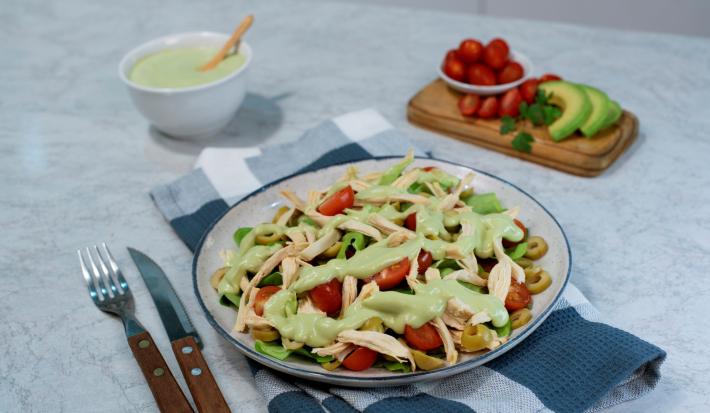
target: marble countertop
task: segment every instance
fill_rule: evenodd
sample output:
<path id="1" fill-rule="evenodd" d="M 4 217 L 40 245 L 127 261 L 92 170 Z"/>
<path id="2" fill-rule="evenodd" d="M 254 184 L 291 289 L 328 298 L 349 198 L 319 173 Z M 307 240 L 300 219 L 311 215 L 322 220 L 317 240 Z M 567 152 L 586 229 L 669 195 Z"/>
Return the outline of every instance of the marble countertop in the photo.
<path id="1" fill-rule="evenodd" d="M 135 290 L 137 314 L 169 356 L 169 345 L 155 309 L 123 247 L 132 246 L 147 252 L 168 272 L 206 345 L 204 353 L 234 410 L 265 411 L 264 401 L 255 389 L 244 359 L 213 331 L 201 314 L 190 285 L 191 254 L 160 216 L 147 194 L 152 186 L 170 181 L 189 170 L 203 145 L 244 146 L 289 141 L 325 118 L 373 106 L 425 148 L 435 148 L 439 155 L 465 153 L 471 164 L 520 185 L 535 196 L 557 217 L 569 236 L 574 258 L 572 280 L 610 322 L 664 348 L 669 353 L 658 388 L 647 396 L 616 409 L 642 411 L 698 411 L 710 404 L 710 357 L 707 312 L 710 259 L 710 171 L 710 104 L 710 43 L 707 39 L 595 29 L 575 26 L 350 4 L 306 1 L 123 1 L 119 2 L 12 0 L 2 3 L 0 56 L 0 265 L 3 269 L 0 285 L 0 405 L 4 411 L 131 412 L 156 411 L 156 405 L 129 350 L 119 321 L 98 311 L 89 301 L 77 264 L 75 249 L 103 241 L 111 245 Z M 501 34 L 533 60 L 540 71 L 552 70 L 570 79 L 597 85 L 638 115 L 641 125 L 639 140 L 609 171 L 594 179 L 574 177 L 423 131 L 408 124 L 403 110 L 409 97 L 435 76 L 434 68 L 445 51 L 466 35 L 485 38 Z M 115 72 L 121 55 L 139 43 L 169 33 L 207 29 L 229 31 L 246 12 L 256 13 L 256 23 L 248 37 L 256 55 L 246 103 L 224 135 L 202 144 L 173 141 L 153 132 L 134 109 Z M 171 369 L 179 371 L 172 357 L 167 356 Z"/>

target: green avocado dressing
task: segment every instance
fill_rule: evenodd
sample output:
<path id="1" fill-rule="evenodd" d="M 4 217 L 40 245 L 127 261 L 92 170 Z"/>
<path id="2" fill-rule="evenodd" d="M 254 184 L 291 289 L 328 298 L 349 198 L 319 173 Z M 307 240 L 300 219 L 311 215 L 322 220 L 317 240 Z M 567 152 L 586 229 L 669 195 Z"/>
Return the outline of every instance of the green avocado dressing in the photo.
<path id="1" fill-rule="evenodd" d="M 428 203 L 412 205 L 403 212 L 388 204 L 379 207 L 367 205 L 361 210 L 350 210 L 329 220 L 318 232 L 322 236 L 349 219 L 367 223 L 370 214 L 377 213 L 390 220 L 404 219 L 413 212 L 417 214 L 417 237 L 395 247 L 389 247 L 385 239 L 369 246 L 347 259 L 332 259 L 320 266 L 301 267 L 297 281 L 289 287 L 272 296 L 265 305 L 263 316 L 273 323 L 282 336 L 315 347 L 331 344 L 341 331 L 358 328 L 371 317 L 381 318 L 386 326 L 401 334 L 405 325 L 417 327 L 443 314 L 449 299 L 458 298 L 475 312 L 486 311 L 497 328 L 508 323 L 509 317 L 504 305 L 497 297 L 469 290 L 454 280 L 433 280 L 417 286 L 413 295 L 390 291 L 381 291 L 347 309 L 341 318 L 337 319 L 318 314 L 297 314 L 297 295 L 308 291 L 335 278 L 341 281 L 349 275 L 362 280 L 408 257 L 413 262 L 421 249 L 428 250 L 436 260 L 445 258 L 448 251 L 454 249 L 464 256 L 475 253 L 479 257 L 486 258 L 494 255 L 493 243 L 500 237 L 515 242 L 523 239 L 523 232 L 514 223 L 511 217 L 502 213 L 479 214 L 471 210 L 441 213 L 439 206 L 440 200 L 432 197 Z M 253 246 L 257 234 L 283 233 L 291 229 L 272 224 L 263 224 L 254 228 L 241 242 L 239 254 L 232 260 L 238 271 L 251 271 L 266 251 L 260 251 L 252 257 L 248 252 L 261 246 Z M 394 195 L 407 194 L 406 190 L 384 185 L 374 185 L 357 193 L 356 199 L 363 200 L 384 198 Z M 439 183 L 450 187 L 458 184 L 458 179 L 439 170 L 419 173 L 418 181 Z M 467 230 L 452 242 L 444 240 L 452 237 L 445 229 L 458 226 Z M 233 267 L 222 282 L 233 286 L 240 281 L 236 275 L 228 279 Z"/>
<path id="2" fill-rule="evenodd" d="M 185 88 L 210 83 L 225 77 L 239 68 L 245 63 L 245 56 L 241 54 L 233 54 L 228 56 L 214 68 L 203 72 L 197 68 L 209 61 L 217 52 L 218 48 L 200 47 L 187 48 L 167 49 L 143 58 L 134 65 L 129 75 L 130 80 L 142 86 L 157 88 Z"/>
<path id="3" fill-rule="evenodd" d="M 264 317 L 273 323 L 282 336 L 315 347 L 325 346 L 333 342 L 339 333 L 345 330 L 359 328 L 364 322 L 373 317 L 381 318 L 385 325 L 401 335 L 406 324 L 416 328 L 441 315 L 445 310 L 449 299 L 457 298 L 469 306 L 474 312 L 487 311 L 494 326 L 504 326 L 509 320 L 508 314 L 502 302 L 496 297 L 471 291 L 454 280 L 434 280 L 416 287 L 415 295 L 404 294 L 393 291 L 378 292 L 366 299 L 349 307 L 340 320 L 317 314 L 296 314 L 296 292 L 290 289 L 283 290 L 276 294 L 264 305 Z"/>

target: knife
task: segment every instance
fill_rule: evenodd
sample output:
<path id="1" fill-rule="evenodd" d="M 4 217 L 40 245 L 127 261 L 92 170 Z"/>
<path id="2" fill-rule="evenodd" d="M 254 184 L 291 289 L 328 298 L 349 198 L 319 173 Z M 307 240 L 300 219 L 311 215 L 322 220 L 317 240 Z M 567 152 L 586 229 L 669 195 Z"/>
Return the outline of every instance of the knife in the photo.
<path id="1" fill-rule="evenodd" d="M 151 259 L 146 255 L 139 251 L 129 247 L 128 250 L 144 281 L 156 306 L 164 327 L 171 342 L 171 346 L 198 410 L 202 413 L 220 412 L 231 412 L 201 352 L 202 343 L 197 332 L 191 323 L 186 311 L 162 269 Z"/>

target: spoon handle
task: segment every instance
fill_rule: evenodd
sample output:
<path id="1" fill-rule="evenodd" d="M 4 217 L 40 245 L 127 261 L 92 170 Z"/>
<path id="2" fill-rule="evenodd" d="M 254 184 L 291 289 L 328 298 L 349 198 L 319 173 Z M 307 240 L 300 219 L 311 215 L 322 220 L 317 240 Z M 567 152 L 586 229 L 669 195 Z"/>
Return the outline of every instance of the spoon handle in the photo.
<path id="1" fill-rule="evenodd" d="M 247 15 L 242 21 L 232 34 L 231 36 L 221 49 L 213 56 L 211 60 L 199 68 L 199 70 L 204 71 L 210 70 L 217 66 L 240 39 L 243 34 L 249 29 L 252 24 L 254 19 L 253 15 Z"/>

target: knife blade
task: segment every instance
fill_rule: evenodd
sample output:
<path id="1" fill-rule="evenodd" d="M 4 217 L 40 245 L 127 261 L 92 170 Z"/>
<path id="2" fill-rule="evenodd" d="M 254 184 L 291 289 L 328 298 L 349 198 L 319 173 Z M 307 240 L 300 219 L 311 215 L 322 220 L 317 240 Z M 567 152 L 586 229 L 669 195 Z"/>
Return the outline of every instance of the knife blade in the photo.
<path id="1" fill-rule="evenodd" d="M 203 346 L 200 338 L 189 318 L 182 304 L 162 269 L 150 258 L 141 252 L 132 248 L 128 247 L 128 250 L 141 275 L 158 310 L 161 320 L 171 342 L 189 336 L 193 337 L 201 350 Z"/>
<path id="2" fill-rule="evenodd" d="M 145 254 L 129 246 L 128 250 L 142 277 L 156 306 L 164 327 L 171 342 L 171 346 L 199 412 L 218 412 L 222 413 L 231 412 L 201 352 L 202 342 L 197 332 L 191 322 L 185 309 L 174 290 L 164 271 L 150 258 Z"/>

